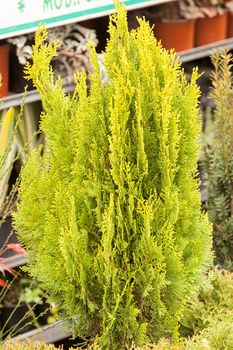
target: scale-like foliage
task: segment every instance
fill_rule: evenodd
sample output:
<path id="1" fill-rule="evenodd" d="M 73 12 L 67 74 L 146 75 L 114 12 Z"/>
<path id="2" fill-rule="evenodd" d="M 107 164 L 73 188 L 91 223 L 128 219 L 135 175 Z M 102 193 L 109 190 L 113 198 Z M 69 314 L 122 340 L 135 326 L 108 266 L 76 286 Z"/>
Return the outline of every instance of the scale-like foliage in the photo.
<path id="1" fill-rule="evenodd" d="M 91 49 L 91 58 L 94 70 L 90 77 L 90 89 L 87 89 L 85 72 L 76 75 L 77 85 L 73 96 L 67 96 L 62 89 L 60 79 L 54 84 L 50 60 L 56 53 L 56 45 L 45 45 L 46 29 L 40 28 L 36 35 L 32 66 L 27 66 L 28 77 L 32 79 L 41 96 L 45 112 L 42 117 L 41 130 L 45 133 L 47 142 L 42 158 L 37 152 L 32 153 L 22 173 L 19 209 L 15 221 L 20 238 L 29 251 L 30 263 L 28 268 L 31 274 L 39 279 L 59 308 L 64 319 L 70 320 L 74 334 L 84 337 L 94 337 L 103 349 L 124 349 L 126 344 L 134 343 L 140 345 L 148 341 L 153 341 L 164 335 L 171 335 L 176 338 L 178 334 L 178 323 L 184 306 L 192 291 L 199 285 L 203 272 L 211 262 L 211 228 L 206 217 L 201 214 L 198 182 L 195 178 L 200 124 L 197 110 L 199 91 L 196 85 L 197 72 L 194 71 L 190 84 L 186 79 L 175 54 L 166 52 L 155 40 L 148 24 L 142 19 L 136 31 L 128 32 L 126 10 L 117 4 L 117 13 L 111 17 L 109 29 L 110 37 L 103 57 L 109 81 L 102 86 L 96 52 Z"/>
<path id="2" fill-rule="evenodd" d="M 213 87 L 211 96 L 215 103 L 216 107 L 214 113 L 214 121 L 213 136 L 204 147 L 204 165 L 206 176 L 207 206 L 210 219 L 213 224 L 214 234 L 214 248 L 216 255 L 216 262 L 221 266 L 233 270 L 233 91 L 232 84 L 233 80 L 231 71 L 232 67 L 232 54 L 225 52 L 218 52 L 211 57 L 214 65 L 213 81 Z"/>

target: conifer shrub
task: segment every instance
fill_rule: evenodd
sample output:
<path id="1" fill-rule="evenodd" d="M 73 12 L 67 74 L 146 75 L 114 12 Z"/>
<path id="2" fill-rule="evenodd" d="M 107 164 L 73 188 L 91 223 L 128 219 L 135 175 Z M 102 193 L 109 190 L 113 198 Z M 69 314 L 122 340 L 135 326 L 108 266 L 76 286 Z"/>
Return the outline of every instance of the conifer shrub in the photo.
<path id="1" fill-rule="evenodd" d="M 185 350 L 229 350 L 233 349 L 233 323 L 232 321 L 233 317 L 233 313 L 229 313 L 221 320 L 213 319 L 211 324 L 206 328 L 199 334 L 193 337 L 187 341 L 186 345 Z"/>
<path id="2" fill-rule="evenodd" d="M 203 332 L 213 334 L 208 338 L 212 339 L 215 332 L 215 338 L 224 339 L 224 337 L 217 336 L 217 328 L 219 327 L 221 333 L 223 328 L 230 328 L 233 330 L 233 273 L 226 270 L 219 270 L 215 267 L 209 274 L 208 280 L 204 287 L 192 295 L 190 299 L 186 305 L 184 315 L 181 321 L 181 335 L 185 337 L 195 335 Z M 231 333 L 231 339 L 233 339 L 233 332 Z"/>
<path id="3" fill-rule="evenodd" d="M 158 344 L 145 344 L 144 346 L 140 347 L 138 347 L 134 345 L 131 346 L 133 347 L 127 347 L 127 350 L 186 350 L 184 345 L 180 343 L 181 344 L 173 344 L 169 341 L 165 339 L 161 339 Z M 87 350 L 103 350 L 98 345 L 94 344 L 87 348 Z M 200 349 L 195 349 L 198 350 L 206 350 L 202 348 Z"/>
<path id="4" fill-rule="evenodd" d="M 22 181 L 19 194 L 18 212 L 15 217 L 15 223 L 19 236 L 29 253 L 28 272 L 39 280 L 59 309 L 64 320 L 68 320 L 74 336 L 93 338 L 104 350 L 122 349 L 133 344 L 140 346 L 146 342 L 155 341 L 162 336 L 178 337 L 178 325 L 184 306 L 190 295 L 201 283 L 203 274 L 211 263 L 211 227 L 206 216 L 201 213 L 196 167 L 199 145 L 200 122 L 197 109 L 199 92 L 196 83 L 198 75 L 195 69 L 189 84 L 186 79 L 176 55 L 163 49 L 155 39 L 146 20 L 139 20 L 139 29 L 128 32 L 126 12 L 124 8 L 117 4 L 117 13 L 110 18 L 109 30 L 110 38 L 103 56 L 108 80 L 105 84 L 101 84 L 98 62 L 95 50 L 91 48 L 93 71 L 90 75 L 90 89 L 87 89 L 85 72 L 76 75 L 77 86 L 72 96 L 65 95 L 59 78 L 55 83 L 50 62 L 59 43 L 46 44 L 46 31 L 41 27 L 36 34 L 32 65 L 28 64 L 26 70 L 40 94 L 44 109 L 41 121 L 41 130 L 46 136 L 46 147 L 41 155 L 35 151 L 31 153 L 22 173 Z"/>
<path id="5" fill-rule="evenodd" d="M 233 117 L 232 113 L 233 107 L 233 93 L 232 84 L 233 80 L 231 71 L 232 65 L 232 54 L 219 51 L 212 56 L 212 60 L 214 67 L 212 79 L 213 88 L 212 89 L 211 97 L 215 103 L 214 118 L 214 126 L 212 132 L 212 137 L 208 139 L 203 149 L 204 158 L 203 162 L 206 176 L 205 186 L 207 194 L 207 207 L 210 220 L 213 224 L 214 247 L 216 258 L 216 263 L 225 268 L 233 270 L 233 176 Z"/>

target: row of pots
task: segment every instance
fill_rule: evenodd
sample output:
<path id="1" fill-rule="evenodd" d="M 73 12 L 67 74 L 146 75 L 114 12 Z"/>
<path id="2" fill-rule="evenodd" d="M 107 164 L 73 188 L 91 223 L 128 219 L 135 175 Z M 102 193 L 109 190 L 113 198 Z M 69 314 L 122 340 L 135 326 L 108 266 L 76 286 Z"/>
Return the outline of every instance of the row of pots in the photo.
<path id="1" fill-rule="evenodd" d="M 178 52 L 190 49 L 196 46 L 200 46 L 233 37 L 233 14 L 227 11 L 222 14 L 220 14 L 212 18 L 204 17 L 206 18 L 200 18 L 196 20 L 184 20 L 177 22 L 169 22 L 155 21 L 154 26 L 154 33 L 157 39 L 161 40 L 163 46 L 167 49 L 173 48 Z M 2 77 L 2 85 L 0 88 L 0 98 L 7 96 L 9 89 L 9 78 L 10 44 L 0 44 L 0 73 Z M 17 80 L 17 70 L 11 78 L 15 81 Z"/>
<path id="2" fill-rule="evenodd" d="M 177 22 L 160 22 L 158 21 L 154 23 L 154 33 L 156 38 L 160 40 L 165 48 L 168 49 L 174 48 L 178 52 L 190 49 L 196 46 L 200 46 L 223 40 L 227 38 L 233 37 L 233 14 L 229 12 L 225 11 L 225 12 L 216 16 L 211 18 L 207 17 L 201 18 L 194 20 L 184 20 Z"/>

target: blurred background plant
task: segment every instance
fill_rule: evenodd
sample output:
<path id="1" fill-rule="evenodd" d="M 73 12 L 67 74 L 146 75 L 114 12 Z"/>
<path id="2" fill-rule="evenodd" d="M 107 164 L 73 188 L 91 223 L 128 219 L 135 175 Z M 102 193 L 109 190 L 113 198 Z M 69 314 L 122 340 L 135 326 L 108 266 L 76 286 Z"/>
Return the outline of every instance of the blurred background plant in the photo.
<path id="1" fill-rule="evenodd" d="M 207 208 L 211 222 L 213 223 L 214 248 L 216 257 L 215 262 L 221 267 L 233 270 L 233 174 L 233 120 L 232 116 L 233 104 L 233 92 L 232 85 L 233 79 L 231 70 L 233 58 L 232 54 L 225 51 L 216 53 L 212 56 L 212 60 L 214 67 L 212 78 L 213 87 L 210 96 L 214 102 L 215 107 L 212 116 L 209 117 L 208 128 L 205 133 L 206 136 L 203 138 L 202 163 L 204 167 L 205 177 L 204 186 L 207 196 Z"/>
<path id="2" fill-rule="evenodd" d="M 215 324 L 221 324 L 220 329 L 230 322 L 233 331 L 233 273 L 226 270 L 219 270 L 216 266 L 209 274 L 205 286 L 198 293 L 194 293 L 186 306 L 183 318 L 182 318 L 180 327 L 181 335 L 185 337 L 196 335 L 202 332 L 207 333 L 206 329 L 213 328 L 210 334 L 214 334 Z"/>
<path id="3" fill-rule="evenodd" d="M 22 247 L 20 246 L 16 235 L 11 223 L 12 219 L 12 213 L 15 209 L 15 204 L 17 200 L 17 196 L 18 186 L 20 182 L 20 171 L 21 167 L 26 161 L 28 152 L 33 149 L 37 149 L 39 144 L 43 143 L 43 134 L 40 134 L 39 129 L 39 117 L 41 110 L 40 102 L 36 102 L 37 103 L 24 104 L 20 107 L 12 108 L 3 111 L 0 115 L 1 124 L 0 125 L 0 270 L 4 278 L 5 271 L 11 272 L 14 276 L 14 270 L 9 268 L 4 261 L 4 259 L 13 253 L 26 254 Z M 6 282 L 1 278 L 0 283 L 4 287 Z"/>
<path id="4" fill-rule="evenodd" d="M 18 156 L 20 162 L 19 166 L 21 167 L 26 161 L 28 152 L 34 149 L 38 149 L 39 145 L 44 143 L 44 136 L 39 131 L 39 121 L 41 110 L 41 103 L 39 102 L 30 103 L 24 104 L 22 112 L 20 106 L 15 108 L 15 112 L 18 116 L 22 113 L 22 117 L 18 119 L 20 119 L 15 136 L 15 140 Z"/>
<path id="5" fill-rule="evenodd" d="M 74 71 L 78 71 L 85 70 L 87 73 L 93 69 L 89 57 L 88 41 L 91 41 L 96 48 L 98 41 L 95 29 L 86 28 L 79 24 L 69 24 L 48 30 L 48 36 L 47 41 L 52 43 L 56 40 L 59 40 L 58 56 L 54 58 L 52 64 L 53 66 L 55 79 L 60 76 L 64 85 L 73 84 L 73 75 Z M 34 33 L 12 38 L 6 40 L 13 45 L 13 49 L 14 55 L 18 58 L 16 63 L 19 66 L 22 76 L 24 75 L 23 70 L 25 64 L 27 60 L 31 61 L 32 47 L 34 39 Z M 24 79 L 24 82 L 21 89 L 23 89 L 26 82 Z M 12 91 L 16 90 L 13 86 Z"/>
<path id="6" fill-rule="evenodd" d="M 202 12 L 205 16 L 210 17 L 210 18 L 215 16 L 218 14 L 222 14 L 224 11 L 224 4 L 225 6 L 224 0 L 194 0 L 195 3 L 197 7 L 199 7 Z"/>
<path id="7" fill-rule="evenodd" d="M 1 123 L 0 126 L 0 141 L 1 139 L 0 148 L 0 205 L 1 211 L 5 211 L 10 202 L 5 200 L 8 194 L 10 200 L 12 196 L 17 191 L 16 187 L 12 193 L 13 186 L 9 184 L 10 178 L 12 174 L 13 167 L 16 167 L 17 172 L 16 177 L 19 180 L 18 176 L 22 165 L 26 162 L 27 155 L 30 150 L 39 148 L 37 147 L 44 142 L 43 134 L 40 134 L 39 129 L 39 118 L 41 111 L 41 106 L 40 102 L 34 102 L 32 103 L 24 104 L 20 107 L 11 108 L 8 110 L 3 110 L 0 116 Z M 15 185 L 17 185 L 17 181 L 15 181 Z"/>
<path id="8" fill-rule="evenodd" d="M 1 303 L 1 336 L 4 340 L 33 329 L 38 328 L 43 325 L 50 324 L 56 321 L 57 317 L 51 305 L 47 302 L 46 293 L 40 287 L 37 282 L 30 277 L 27 273 L 21 271 L 17 276 L 19 278 L 13 278 L 8 284 L 8 288 L 2 294 L 0 299 Z"/>
<path id="9" fill-rule="evenodd" d="M 26 255 L 24 248 L 18 243 L 17 238 L 11 225 L 7 229 L 7 224 L 15 208 L 15 201 L 17 201 L 17 192 L 20 181 L 20 168 L 27 160 L 27 155 L 30 150 L 38 148 L 39 144 L 43 143 L 43 136 L 39 131 L 39 116 L 41 112 L 41 106 L 39 102 L 38 103 L 22 104 L 23 106 L 4 110 L 0 114 L 0 302 L 1 306 L 0 315 L 0 339 L 8 338 L 20 333 L 33 327 L 39 327 L 41 323 L 46 324 L 49 317 L 48 323 L 55 322 L 57 315 L 55 307 L 51 307 L 46 298 L 45 293 L 38 285 L 15 268 L 8 266 L 8 260 L 9 252 L 15 254 Z"/>
<path id="10" fill-rule="evenodd" d="M 11 250 L 18 254 L 26 255 L 26 252 L 23 247 L 19 244 L 11 243 L 9 243 L 5 245 L 5 246 L 0 252 L 0 270 L 1 274 L 5 279 L 6 275 L 6 272 L 10 273 L 12 276 L 17 277 L 17 273 L 14 269 L 7 266 L 5 262 L 4 263 L 4 259 L 2 256 L 6 251 Z M 0 286 L 4 288 L 8 288 L 8 286 L 7 281 L 0 277 Z"/>
<path id="11" fill-rule="evenodd" d="M 6 198 L 9 186 L 9 180 L 13 166 L 16 153 L 16 145 L 14 141 L 15 127 L 15 113 L 13 107 L 8 110 L 4 110 L 1 117 L 0 132 L 0 191 L 0 208 L 1 210 Z"/>

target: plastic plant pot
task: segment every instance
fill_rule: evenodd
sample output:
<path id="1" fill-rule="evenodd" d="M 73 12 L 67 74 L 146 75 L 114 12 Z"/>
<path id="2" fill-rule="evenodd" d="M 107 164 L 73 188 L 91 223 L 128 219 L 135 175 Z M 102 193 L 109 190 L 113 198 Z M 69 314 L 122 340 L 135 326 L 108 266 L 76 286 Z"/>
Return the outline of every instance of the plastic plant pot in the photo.
<path id="1" fill-rule="evenodd" d="M 196 24 L 195 42 L 195 46 L 200 46 L 220 41 L 225 39 L 227 34 L 227 12 L 222 13 L 224 14 L 219 14 L 216 16 L 211 18 L 207 17 L 197 19 Z"/>
<path id="2" fill-rule="evenodd" d="M 187 50 L 193 48 L 194 44 L 195 22 L 195 20 L 183 20 L 176 22 L 156 22 L 154 25 L 154 33 L 156 38 L 161 41 L 164 48 L 169 49 L 174 49 L 177 51 L 182 51 Z"/>

